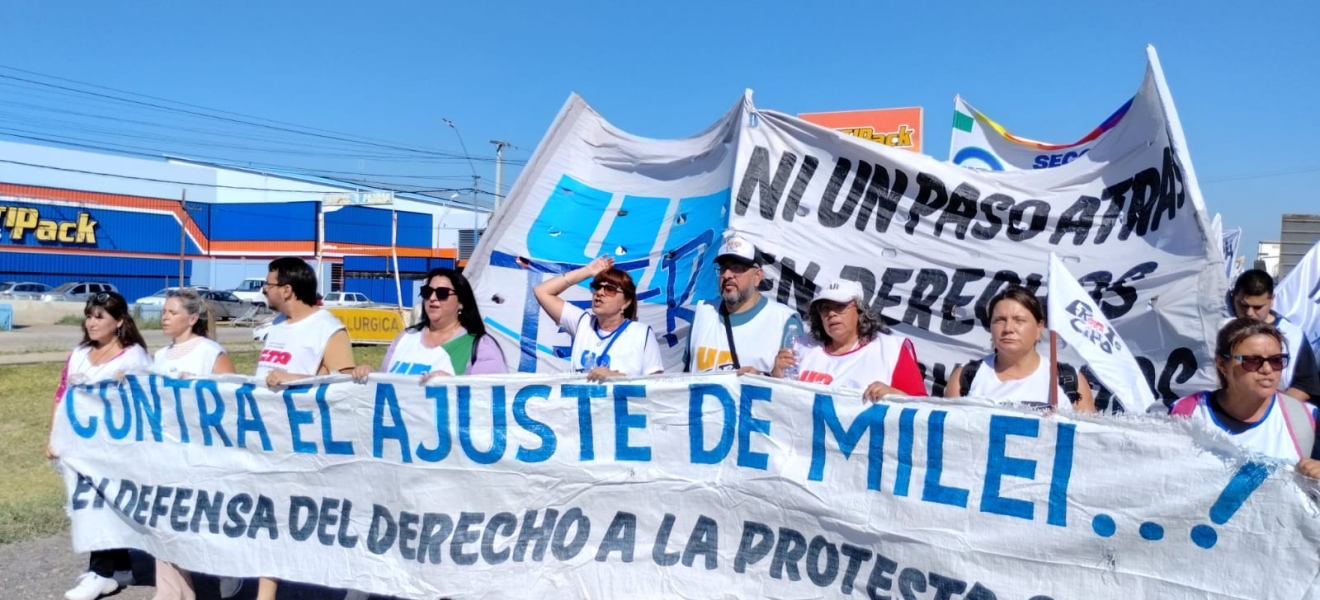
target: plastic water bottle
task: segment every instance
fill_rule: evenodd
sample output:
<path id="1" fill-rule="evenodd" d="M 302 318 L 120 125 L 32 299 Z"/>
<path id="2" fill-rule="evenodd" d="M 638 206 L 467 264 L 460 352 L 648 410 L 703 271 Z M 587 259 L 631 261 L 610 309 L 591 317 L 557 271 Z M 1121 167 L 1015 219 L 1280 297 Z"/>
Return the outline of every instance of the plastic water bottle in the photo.
<path id="1" fill-rule="evenodd" d="M 800 361 L 801 359 L 799 348 L 801 344 L 802 328 L 799 322 L 794 321 L 789 323 L 786 327 L 781 343 L 781 348 L 786 348 L 792 350 L 795 360 Z M 791 380 L 797 380 L 799 375 L 799 366 L 796 364 L 785 367 L 783 371 L 784 378 Z"/>

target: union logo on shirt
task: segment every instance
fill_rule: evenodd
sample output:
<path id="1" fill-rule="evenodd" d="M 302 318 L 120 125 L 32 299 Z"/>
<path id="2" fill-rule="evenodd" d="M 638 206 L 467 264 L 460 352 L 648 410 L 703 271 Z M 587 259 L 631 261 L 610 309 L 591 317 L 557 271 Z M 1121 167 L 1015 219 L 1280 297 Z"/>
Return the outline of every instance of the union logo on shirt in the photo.
<path id="1" fill-rule="evenodd" d="M 264 349 L 260 355 L 259 362 L 264 364 L 281 365 L 288 365 L 292 358 L 291 353 L 278 350 L 268 349 Z"/>
<path id="2" fill-rule="evenodd" d="M 799 381 L 827 385 L 831 383 L 833 379 L 831 375 L 826 373 L 807 370 L 800 372 Z"/>

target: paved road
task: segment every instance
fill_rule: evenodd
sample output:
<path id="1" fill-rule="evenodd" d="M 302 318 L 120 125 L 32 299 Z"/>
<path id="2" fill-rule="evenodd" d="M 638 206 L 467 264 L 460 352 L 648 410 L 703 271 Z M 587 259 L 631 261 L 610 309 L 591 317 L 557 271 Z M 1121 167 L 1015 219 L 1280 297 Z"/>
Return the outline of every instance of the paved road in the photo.
<path id="1" fill-rule="evenodd" d="M 70 350 L 82 340 L 82 329 L 75 325 L 38 325 L 0 332 L 0 365 L 27 364 L 45 362 L 58 362 L 66 359 Z M 231 351 L 259 350 L 261 346 L 253 343 L 251 328 L 223 326 L 217 329 L 217 340 Z M 169 341 L 160 330 L 149 330 L 142 332 L 149 349 L 153 351 L 166 345 Z"/>
<path id="2" fill-rule="evenodd" d="M 76 579 L 87 567 L 87 554 L 73 554 L 68 536 L 62 535 L 9 545 L 0 545 L 0 598 L 19 600 L 63 600 L 63 593 L 76 583 Z M 111 596 L 104 596 L 102 600 L 151 600 L 154 596 L 154 561 L 147 555 L 134 552 L 134 573 L 140 584 L 123 589 Z M 313 586 L 286 584 L 280 587 L 276 600 L 340 600 L 345 592 Z M 212 577 L 197 576 L 194 581 L 198 600 L 218 600 L 218 582 Z M 255 580 L 247 581 L 234 600 L 254 600 L 256 588 Z M 390 600 L 385 596 L 372 596 L 371 600 Z"/>

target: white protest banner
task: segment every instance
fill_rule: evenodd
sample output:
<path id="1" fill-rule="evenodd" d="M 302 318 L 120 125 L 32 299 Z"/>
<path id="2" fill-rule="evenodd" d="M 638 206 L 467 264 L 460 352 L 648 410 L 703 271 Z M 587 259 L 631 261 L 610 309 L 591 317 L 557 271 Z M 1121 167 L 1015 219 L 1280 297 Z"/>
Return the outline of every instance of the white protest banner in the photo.
<path id="1" fill-rule="evenodd" d="M 314 381 L 274 393 L 245 379 L 181 380 L 131 374 L 125 382 L 73 387 L 57 409 L 52 443 L 68 488 L 74 549 L 138 548 L 187 569 L 218 575 L 263 576 L 410 598 L 944 598 L 949 599 L 1320 598 L 1320 522 L 1293 465 L 1252 461 L 1219 435 L 1163 418 L 1106 419 L 1040 415 L 982 403 L 893 398 L 873 405 L 855 392 L 723 374 L 610 381 L 602 384 L 551 376 L 455 378 L 424 388 L 413 378 L 373 376 L 367 384 Z"/>
<path id="2" fill-rule="evenodd" d="M 484 317 L 500 338 L 512 367 L 523 372 L 565 371 L 568 336 L 545 316 L 530 290 L 540 281 L 607 252 L 638 281 L 640 317 L 660 335 L 667 372 L 679 371 L 694 303 L 716 297 L 711 245 L 726 227 L 740 231 L 765 254 L 766 293 L 773 299 L 805 311 L 819 280 L 848 279 L 862 283 L 868 307 L 913 340 L 931 393 L 939 395 L 954 367 L 989 351 L 987 302 L 1009 283 L 1020 283 L 1035 291 L 1043 282 L 1043 257 L 1052 251 L 1077 258 L 1080 280 L 1129 343 L 1161 400 L 1171 400 L 1214 385 L 1210 344 L 1217 330 L 1225 289 L 1218 239 L 1208 238 L 1208 219 L 1183 151 L 1153 49 L 1146 77 L 1129 110 L 1085 158 L 1057 168 L 1034 171 L 980 172 L 845 136 L 780 113 L 758 110 L 747 96 L 705 133 L 683 140 L 648 140 L 618 132 L 576 97 L 571 98 L 511 192 L 468 267 Z M 585 307 L 590 293 L 583 283 L 565 294 Z M 1096 401 L 1103 407 L 1108 393 L 1101 389 Z"/>
<path id="3" fill-rule="evenodd" d="M 1275 287 L 1274 310 L 1299 327 L 1307 335 L 1316 358 L 1320 361 L 1320 243 L 1317 243 L 1304 255 L 1302 259 Z"/>
<path id="4" fill-rule="evenodd" d="M 1113 393 L 1116 402 L 1120 402 L 1126 411 L 1143 413 L 1162 405 L 1154 398 L 1137 362 L 1125 342 L 1084 289 L 1055 254 L 1049 256 L 1048 279 L 1047 320 L 1051 329 L 1080 356 L 1092 374 L 1088 379 L 1096 379 Z"/>

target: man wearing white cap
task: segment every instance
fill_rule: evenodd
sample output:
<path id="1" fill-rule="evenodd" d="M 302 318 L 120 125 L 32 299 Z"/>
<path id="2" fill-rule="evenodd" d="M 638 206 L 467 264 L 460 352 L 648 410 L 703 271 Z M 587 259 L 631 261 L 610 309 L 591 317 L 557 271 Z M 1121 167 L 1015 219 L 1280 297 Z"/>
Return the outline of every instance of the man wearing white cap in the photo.
<path id="1" fill-rule="evenodd" d="M 809 318 L 811 336 L 817 344 L 801 350 L 799 362 L 789 349 L 781 350 L 778 360 L 797 364 L 800 381 L 862 390 L 865 398 L 873 401 L 890 394 L 917 396 L 926 396 L 925 384 L 918 366 L 914 346 L 908 338 L 891 333 L 879 318 L 865 307 L 862 286 L 854 281 L 842 280 L 823 285 L 811 303 Z M 783 377 L 782 369 L 776 369 L 773 376 Z"/>
<path id="2" fill-rule="evenodd" d="M 685 357 L 687 372 L 706 372 L 724 370 L 735 370 L 742 374 L 756 373 L 767 374 L 774 369 L 777 351 L 786 345 L 787 339 L 803 332 L 802 322 L 795 310 L 761 295 L 758 288 L 763 278 L 760 260 L 754 245 L 739 235 L 730 233 L 725 238 L 714 261 L 718 266 L 720 300 L 717 304 L 705 303 L 697 305 Z"/>

